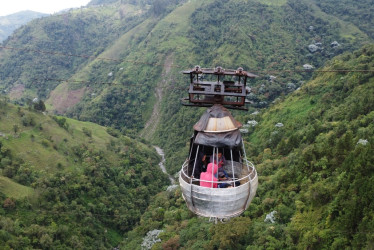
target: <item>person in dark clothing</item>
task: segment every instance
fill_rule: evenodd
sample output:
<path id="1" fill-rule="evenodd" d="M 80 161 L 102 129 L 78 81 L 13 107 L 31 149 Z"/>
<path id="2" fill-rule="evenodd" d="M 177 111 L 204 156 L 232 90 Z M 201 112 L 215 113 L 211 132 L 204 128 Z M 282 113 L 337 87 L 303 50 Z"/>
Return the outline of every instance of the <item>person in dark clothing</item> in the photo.
<path id="1" fill-rule="evenodd" d="M 218 186 L 220 188 L 225 188 L 234 187 L 235 184 L 235 187 L 240 186 L 240 182 L 238 181 L 232 181 L 232 179 L 226 176 L 225 177 L 225 173 L 221 172 L 219 173 L 218 174 L 218 181 L 219 179 Z"/>
<path id="2" fill-rule="evenodd" d="M 198 179 L 200 178 L 200 174 L 203 172 L 206 172 L 208 163 L 208 157 L 204 153 L 200 151 L 198 155 L 196 164 L 194 173 L 194 177 Z"/>
<path id="3" fill-rule="evenodd" d="M 223 167 L 226 163 L 226 160 L 224 156 L 220 150 L 217 155 L 213 157 L 213 154 L 210 158 L 210 162 L 214 163 L 218 165 L 218 172 L 216 176 L 217 177 L 218 177 L 218 173 L 223 173 L 227 179 L 228 178 L 229 178 L 228 174 L 226 172 L 223 168 Z M 217 161 L 218 159 L 218 163 Z"/>
<path id="4" fill-rule="evenodd" d="M 214 157 L 213 158 L 213 154 L 210 158 L 210 162 L 213 162 L 218 165 L 219 168 L 221 168 L 226 164 L 226 160 L 222 153 L 223 152 L 218 152 L 218 155 Z M 218 161 L 217 163 L 217 158 L 215 157 L 218 157 Z"/>

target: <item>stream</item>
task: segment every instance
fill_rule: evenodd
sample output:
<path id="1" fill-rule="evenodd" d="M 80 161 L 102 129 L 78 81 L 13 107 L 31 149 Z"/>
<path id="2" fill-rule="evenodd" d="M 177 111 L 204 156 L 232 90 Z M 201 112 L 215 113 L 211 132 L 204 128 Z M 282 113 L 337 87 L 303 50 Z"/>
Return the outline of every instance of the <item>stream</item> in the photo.
<path id="1" fill-rule="evenodd" d="M 165 165 L 165 155 L 162 149 L 157 146 L 154 146 L 154 148 L 155 148 L 157 152 L 162 158 L 161 163 L 160 161 L 159 165 L 163 173 L 167 174 L 169 179 L 170 180 L 172 185 L 176 184 L 175 183 L 175 179 L 167 172 L 164 163 Z"/>

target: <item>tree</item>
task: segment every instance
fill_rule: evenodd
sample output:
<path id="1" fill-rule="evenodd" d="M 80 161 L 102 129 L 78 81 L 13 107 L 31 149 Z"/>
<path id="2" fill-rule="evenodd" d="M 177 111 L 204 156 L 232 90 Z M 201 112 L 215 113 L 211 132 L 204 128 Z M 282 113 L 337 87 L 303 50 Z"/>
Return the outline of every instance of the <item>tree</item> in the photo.
<path id="1" fill-rule="evenodd" d="M 46 107 L 43 101 L 41 100 L 39 100 L 39 102 L 34 103 L 34 109 L 38 111 L 44 112 L 46 109 Z"/>
<path id="2" fill-rule="evenodd" d="M 6 209 L 11 209 L 15 208 L 15 202 L 12 200 L 14 199 L 12 199 L 8 197 L 9 198 L 6 198 L 3 204 L 3 207 Z"/>
<path id="3" fill-rule="evenodd" d="M 13 125 L 13 130 L 16 135 L 19 130 L 19 126 L 16 124 Z"/>
<path id="4" fill-rule="evenodd" d="M 231 220 L 226 224 L 217 224 L 213 226 L 210 230 L 212 237 L 210 242 L 208 248 L 213 249 L 238 249 L 243 247 L 243 240 L 244 242 L 247 234 L 248 234 L 251 223 L 250 218 L 246 217 L 239 217 Z"/>

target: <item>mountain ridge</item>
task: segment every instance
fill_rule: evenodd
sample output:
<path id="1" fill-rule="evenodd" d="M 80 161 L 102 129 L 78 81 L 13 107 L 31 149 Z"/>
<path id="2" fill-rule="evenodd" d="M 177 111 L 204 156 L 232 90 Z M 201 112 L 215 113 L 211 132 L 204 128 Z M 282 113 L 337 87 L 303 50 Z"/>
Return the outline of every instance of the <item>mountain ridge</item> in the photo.
<path id="1" fill-rule="evenodd" d="M 22 11 L 8 15 L 4 16 L 0 16 L 0 43 L 4 41 L 12 32 L 21 26 L 26 24 L 32 20 L 34 19 L 48 16 L 48 14 L 33 11 L 27 10 L 26 11 Z"/>
<path id="2" fill-rule="evenodd" d="M 200 249 L 282 249 L 361 248 L 369 248 L 374 244 L 373 229 L 374 208 L 373 189 L 374 170 L 372 166 L 374 145 L 374 109 L 374 45 L 367 45 L 357 51 L 341 55 L 328 62 L 322 70 L 328 71 L 317 74 L 298 90 L 276 102 L 259 114 L 251 114 L 235 118 L 251 120 L 255 119 L 258 123 L 255 127 L 249 128 L 250 132 L 243 137 L 249 159 L 255 163 L 259 178 L 259 185 L 256 196 L 247 210 L 243 215 L 223 223 L 211 223 L 209 219 L 193 215 L 184 204 L 180 189 L 166 191 L 158 194 L 143 215 L 140 223 L 120 245 L 125 249 L 131 249 L 141 245 L 151 244 L 153 249 L 177 248 Z M 343 67 L 352 69 L 352 72 L 330 72 Z M 158 231 L 155 241 L 151 242 L 150 235 Z M 363 69 L 373 70 L 363 73 L 359 71 Z"/>
<path id="3" fill-rule="evenodd" d="M 46 115 L 32 106 L 25 108 L 8 104 L 6 99 L 0 98 L 0 173 L 0 221 L 1 245 L 13 248 L 27 247 L 36 248 L 62 248 L 87 247 L 112 248 L 122 240 L 122 233 L 134 227 L 150 200 L 151 196 L 162 190 L 168 184 L 168 178 L 158 167 L 160 158 L 154 148 L 123 135 L 114 129 L 106 128 L 90 122 L 82 122 L 63 117 Z"/>
<path id="4" fill-rule="evenodd" d="M 0 228 L 0 238 L 11 248 L 58 248 L 112 248 L 120 245 L 124 248 L 140 248 L 143 238 L 153 230 L 165 230 L 159 235 L 162 242 L 154 245 L 154 249 L 169 248 L 247 249 L 268 248 L 369 248 L 374 244 L 371 232 L 373 217 L 372 170 L 373 132 L 373 48 L 372 27 L 364 23 L 357 13 L 370 11 L 369 0 L 323 2 L 319 1 L 273 0 L 210 1 L 142 0 L 109 1 L 96 1 L 97 5 L 34 21 L 16 31 L 4 44 L 0 52 L 0 91 L 12 98 L 12 102 L 25 106 L 18 109 L 25 114 L 22 118 L 17 107 L 10 107 L 11 119 L 1 118 L 7 121 L 7 135 L 14 144 L 13 152 L 23 150 L 22 141 L 27 141 L 28 148 L 37 143 L 40 153 L 24 152 L 13 160 L 7 150 L 2 147 L 1 156 L 2 175 L 12 177 L 11 181 L 24 184 L 23 192 L 27 193 L 28 187 L 38 188 L 42 195 L 25 199 L 14 199 L 0 187 L 0 225 L 11 225 L 11 229 Z M 261 76 L 248 84 L 252 91 L 247 97 L 251 104 L 248 112 L 233 111 L 235 118 L 244 124 L 254 119 L 259 123 L 254 127 L 248 126 L 248 134 L 243 135 L 248 157 L 257 165 L 260 181 L 257 195 L 244 215 L 225 224 L 212 225 L 188 212 L 178 188 L 159 193 L 168 183 L 165 176 L 153 171 L 157 157 L 153 149 L 148 151 L 150 143 L 163 147 L 166 157 L 166 166 L 170 174 L 177 173 L 188 152 L 188 144 L 193 125 L 206 109 L 179 106 L 180 98 L 185 97 L 189 80 L 180 71 L 196 65 L 206 67 L 243 68 Z M 27 127 L 39 135 L 38 127 L 32 124 L 32 118 L 51 119 L 48 123 L 60 126 L 55 134 L 66 134 L 65 124 L 79 124 L 78 135 L 83 144 L 64 146 L 74 140 L 51 134 L 33 139 L 29 133 L 17 133 Z M 43 115 L 27 109 L 35 98 L 45 101 L 49 115 L 59 111 L 51 104 L 59 98 L 63 99 L 61 114 L 69 117 Z M 37 156 L 45 161 L 25 164 L 20 160 Z M 96 131 L 105 132 L 107 140 L 101 143 L 97 138 Z M 83 121 L 94 122 L 104 126 L 99 128 Z M 151 119 L 153 111 L 158 112 L 158 119 Z M 303 70 L 305 64 L 310 64 L 313 70 Z M 3 144 L 10 146 L 5 138 L 0 137 Z M 161 100 L 153 95 L 162 91 Z M 275 222 L 265 221 L 269 215 Z M 39 173 L 38 168 L 49 171 Z M 167 67 L 169 59 L 174 63 Z"/>

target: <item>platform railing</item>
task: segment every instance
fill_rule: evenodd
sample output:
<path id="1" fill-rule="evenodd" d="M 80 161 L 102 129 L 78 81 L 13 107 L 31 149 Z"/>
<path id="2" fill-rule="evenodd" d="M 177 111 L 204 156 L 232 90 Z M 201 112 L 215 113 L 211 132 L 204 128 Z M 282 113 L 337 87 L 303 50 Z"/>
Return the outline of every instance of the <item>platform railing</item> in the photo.
<path id="1" fill-rule="evenodd" d="M 248 174 L 244 174 L 246 175 L 239 177 L 241 178 L 231 178 L 231 180 L 220 181 L 216 181 L 204 180 L 202 181 L 209 183 L 215 183 L 219 184 L 226 183 L 231 184 L 234 188 L 234 183 L 238 181 L 242 184 L 249 182 L 255 178 L 257 174 L 254 164 L 246 159 L 245 158 L 245 162 L 239 164 L 241 164 L 243 169 L 248 167 Z M 185 182 L 190 183 L 192 183 L 192 185 L 197 185 L 200 181 L 200 179 L 192 176 L 189 176 L 187 171 L 188 171 L 189 160 L 188 159 L 182 164 L 181 176 Z"/>

